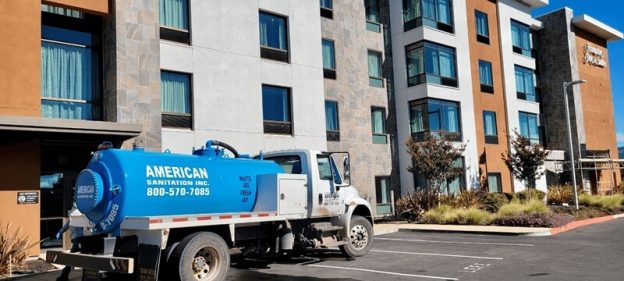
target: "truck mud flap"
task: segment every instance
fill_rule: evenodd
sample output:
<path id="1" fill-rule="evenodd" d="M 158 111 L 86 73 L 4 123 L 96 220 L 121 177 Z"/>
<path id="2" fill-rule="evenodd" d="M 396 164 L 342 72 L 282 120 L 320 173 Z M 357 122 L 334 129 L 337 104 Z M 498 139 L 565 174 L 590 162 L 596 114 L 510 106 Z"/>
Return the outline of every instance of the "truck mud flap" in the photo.
<path id="1" fill-rule="evenodd" d="M 84 268 L 108 272 L 128 274 L 134 273 L 134 259 L 132 258 L 107 256 L 108 255 L 97 255 L 74 253 L 59 251 L 48 251 L 46 254 L 46 262 Z"/>

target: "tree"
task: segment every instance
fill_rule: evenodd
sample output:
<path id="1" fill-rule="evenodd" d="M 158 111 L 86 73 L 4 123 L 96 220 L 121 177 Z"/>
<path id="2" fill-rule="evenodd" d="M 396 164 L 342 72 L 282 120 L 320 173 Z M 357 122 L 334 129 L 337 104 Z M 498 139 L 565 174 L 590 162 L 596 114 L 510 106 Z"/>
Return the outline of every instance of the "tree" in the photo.
<path id="1" fill-rule="evenodd" d="M 502 154 L 502 158 L 509 169 L 515 178 L 527 184 L 529 188 L 535 188 L 535 180 L 542 176 L 544 173 L 543 165 L 546 158 L 550 153 L 549 151 L 545 150 L 541 144 L 532 144 L 530 139 L 521 135 L 515 130 L 514 132 L 515 136 L 511 141 L 511 152 L 508 151 Z"/>
<path id="2" fill-rule="evenodd" d="M 406 141 L 407 152 L 409 153 L 413 161 L 413 165 L 409 166 L 407 170 L 412 173 L 420 173 L 427 181 L 427 188 L 439 192 L 443 184 L 447 183 L 464 174 L 464 169 L 461 167 L 456 167 L 452 164 L 462 156 L 466 146 L 464 144 L 456 145 L 449 141 L 435 137 L 428 137 L 425 141 L 419 142 L 411 138 Z M 446 192 L 449 193 L 448 183 Z"/>

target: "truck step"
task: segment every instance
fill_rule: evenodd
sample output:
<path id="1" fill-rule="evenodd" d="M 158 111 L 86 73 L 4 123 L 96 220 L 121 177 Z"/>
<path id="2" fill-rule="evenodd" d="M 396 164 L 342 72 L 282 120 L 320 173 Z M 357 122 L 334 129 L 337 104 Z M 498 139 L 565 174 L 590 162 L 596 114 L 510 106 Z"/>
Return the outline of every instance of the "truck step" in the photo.
<path id="1" fill-rule="evenodd" d="M 345 227 L 341 226 L 335 226 L 328 222 L 324 222 L 322 223 L 313 223 L 311 224 L 312 228 L 319 230 L 322 232 L 332 232 L 336 231 L 341 230 Z"/>

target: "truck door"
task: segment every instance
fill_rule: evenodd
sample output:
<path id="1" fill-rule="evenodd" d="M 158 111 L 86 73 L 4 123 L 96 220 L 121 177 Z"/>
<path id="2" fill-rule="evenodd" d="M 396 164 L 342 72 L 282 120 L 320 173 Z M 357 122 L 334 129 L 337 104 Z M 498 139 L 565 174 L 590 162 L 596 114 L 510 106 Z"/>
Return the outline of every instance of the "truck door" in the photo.
<path id="1" fill-rule="evenodd" d="M 317 154 L 316 157 L 317 167 L 315 175 L 311 175 L 315 177 L 314 182 L 316 182 L 316 198 L 313 197 L 315 209 L 312 213 L 313 216 L 331 216 L 344 213 L 344 196 L 342 196 L 343 192 L 339 192 L 339 188 L 338 185 L 342 183 L 341 178 L 332 159 L 329 154 Z"/>

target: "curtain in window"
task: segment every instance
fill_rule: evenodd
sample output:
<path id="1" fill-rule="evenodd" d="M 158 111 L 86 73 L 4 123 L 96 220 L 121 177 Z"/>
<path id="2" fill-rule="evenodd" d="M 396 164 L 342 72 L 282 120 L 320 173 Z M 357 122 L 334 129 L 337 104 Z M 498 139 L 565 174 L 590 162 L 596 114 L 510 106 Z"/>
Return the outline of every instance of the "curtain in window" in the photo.
<path id="1" fill-rule="evenodd" d="M 454 53 L 449 52 L 445 50 L 440 50 L 439 52 L 440 72 L 440 76 L 445 77 L 451 78 L 455 78 L 455 70 Z"/>
<path id="2" fill-rule="evenodd" d="M 426 18 L 433 20 L 437 20 L 436 13 L 436 0 L 421 0 L 422 8 L 422 15 L 425 19 Z"/>
<path id="3" fill-rule="evenodd" d="M 88 120 L 92 119 L 93 84 L 92 77 L 92 62 L 91 49 L 88 48 L 42 41 L 41 52 L 41 78 L 42 102 L 42 116 L 52 118 L 79 119 Z M 80 101 L 84 102 L 59 101 L 50 99 L 66 99 Z"/>
<path id="4" fill-rule="evenodd" d="M 511 22 L 512 34 L 512 42 L 513 46 L 519 47 L 524 50 L 529 50 L 531 49 L 530 44 L 530 32 L 528 26 L 522 24 L 514 21 Z"/>
<path id="5" fill-rule="evenodd" d="M 160 0 L 160 24 L 163 26 L 184 30 L 188 30 L 188 0 Z"/>
<path id="6" fill-rule="evenodd" d="M 489 192 L 501 192 L 499 178 L 497 175 L 488 175 L 487 178 L 488 188 Z"/>
<path id="7" fill-rule="evenodd" d="M 433 46 L 431 46 L 425 45 L 424 49 L 425 63 L 425 69 L 427 74 L 438 75 L 440 75 L 439 62 L 439 58 L 437 49 Z"/>
<path id="8" fill-rule="evenodd" d="M 446 194 L 458 194 L 461 192 L 464 174 L 459 176 L 453 179 L 449 179 L 446 183 L 442 183 L 441 188 L 441 192 L 445 193 Z M 464 168 L 462 157 L 454 160 L 452 166 L 455 168 Z"/>
<path id="9" fill-rule="evenodd" d="M 459 120 L 457 108 L 454 106 L 450 105 L 446 105 L 446 124 L 445 129 L 449 132 L 459 132 L 459 127 L 458 120 Z"/>
<path id="10" fill-rule="evenodd" d="M 368 55 L 368 60 L 369 76 L 372 77 L 376 78 L 380 78 L 382 77 L 381 72 L 381 58 L 380 54 L 373 52 L 369 52 Z"/>
<path id="11" fill-rule="evenodd" d="M 535 101 L 535 86 L 533 80 L 533 71 L 528 69 L 526 69 L 523 74 L 524 76 L 523 82 L 524 84 L 525 93 L 527 93 L 527 100 Z"/>
<path id="12" fill-rule="evenodd" d="M 492 73 L 491 64 L 488 62 L 483 61 L 479 61 L 480 82 L 480 84 L 485 85 L 493 85 L 492 78 Z"/>
<path id="13" fill-rule="evenodd" d="M 411 108 L 410 115 L 410 119 L 411 133 L 415 133 L 422 132 L 425 130 L 424 125 L 424 105 L 418 105 L 416 106 L 412 106 Z"/>
<path id="14" fill-rule="evenodd" d="M 408 22 L 417 18 L 421 16 L 420 5 L 420 0 L 403 0 L 403 14 L 404 22 Z"/>
<path id="15" fill-rule="evenodd" d="M 453 25 L 452 24 L 451 18 L 452 20 L 451 12 L 450 1 L 446 0 L 437 0 L 438 12 L 438 21 L 449 25 Z"/>
<path id="16" fill-rule="evenodd" d="M 161 106 L 162 112 L 177 113 L 190 113 L 190 80 L 189 75 L 185 74 L 162 71 L 161 74 Z"/>
<path id="17" fill-rule="evenodd" d="M 322 8 L 331 9 L 332 9 L 332 0 L 320 0 L 320 5 Z"/>
<path id="18" fill-rule="evenodd" d="M 378 0 L 366 0 L 365 5 L 366 15 L 366 19 L 371 22 L 379 23 L 380 21 L 380 17 L 379 13 L 380 9 L 379 8 L 379 4 Z"/>
<path id="19" fill-rule="evenodd" d="M 385 178 L 378 178 L 377 181 L 376 199 L 376 203 L 380 204 L 384 204 L 391 203 L 390 200 L 390 194 L 389 179 Z"/>
<path id="20" fill-rule="evenodd" d="M 322 47 L 323 63 L 323 67 L 326 69 L 335 69 L 334 52 L 334 45 L 332 41 L 326 40 L 322 40 Z"/>
<path id="21" fill-rule="evenodd" d="M 539 140 L 539 129 L 538 118 L 536 114 L 529 114 L 528 117 L 528 123 L 529 133 L 528 137 L 533 140 Z"/>
<path id="22" fill-rule="evenodd" d="M 484 127 L 485 135 L 488 136 L 495 136 L 497 135 L 496 128 L 496 120 L 495 113 L 493 112 L 484 112 Z"/>
<path id="23" fill-rule="evenodd" d="M 384 110 L 382 109 L 373 109 L 371 115 L 372 113 L 372 128 L 373 134 L 385 134 L 384 127 Z"/>
<path id="24" fill-rule="evenodd" d="M 286 33 L 286 22 L 284 18 L 277 16 L 265 13 L 260 13 L 260 41 L 261 45 L 284 50 L 287 50 Z"/>
<path id="25" fill-rule="evenodd" d="M 326 101 L 325 104 L 326 127 L 327 132 L 328 131 L 338 131 L 339 129 L 338 124 L 338 120 L 337 103 L 333 102 Z"/>
<path id="26" fill-rule="evenodd" d="M 263 92 L 263 117 L 265 121 L 275 121 L 290 122 L 290 99 L 288 89 L 279 87 L 267 86 L 262 86 Z"/>
<path id="27" fill-rule="evenodd" d="M 408 51 L 407 55 L 408 65 L 407 67 L 408 77 L 414 77 L 420 74 L 424 73 L 423 66 L 423 49 L 421 48 L 417 48 L 419 49 L 415 49 Z"/>
<path id="28" fill-rule="evenodd" d="M 487 15 L 481 12 L 475 12 L 476 20 L 476 26 L 477 34 L 485 36 L 489 36 L 489 32 Z"/>

